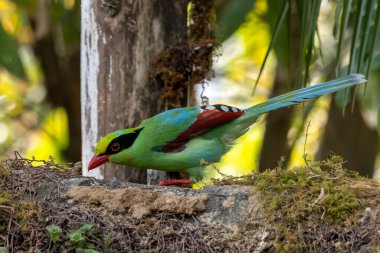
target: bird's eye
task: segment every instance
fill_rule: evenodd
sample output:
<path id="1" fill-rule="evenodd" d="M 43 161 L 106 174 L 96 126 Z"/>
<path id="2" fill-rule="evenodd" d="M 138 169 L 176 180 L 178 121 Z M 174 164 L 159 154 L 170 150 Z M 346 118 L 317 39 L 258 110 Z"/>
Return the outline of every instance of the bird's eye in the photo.
<path id="1" fill-rule="evenodd" d="M 120 147 L 120 144 L 116 142 L 112 144 L 111 149 L 114 153 L 115 152 L 119 151 Z"/>

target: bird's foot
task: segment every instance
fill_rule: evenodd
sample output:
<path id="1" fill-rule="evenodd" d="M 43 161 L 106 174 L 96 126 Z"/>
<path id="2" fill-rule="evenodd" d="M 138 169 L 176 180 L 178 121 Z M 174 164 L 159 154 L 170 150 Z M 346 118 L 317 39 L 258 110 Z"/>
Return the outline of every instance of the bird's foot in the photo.
<path id="1" fill-rule="evenodd" d="M 170 179 L 168 180 L 161 180 L 159 183 L 160 186 L 172 186 L 170 185 L 182 186 L 192 184 L 195 182 L 189 179 Z"/>

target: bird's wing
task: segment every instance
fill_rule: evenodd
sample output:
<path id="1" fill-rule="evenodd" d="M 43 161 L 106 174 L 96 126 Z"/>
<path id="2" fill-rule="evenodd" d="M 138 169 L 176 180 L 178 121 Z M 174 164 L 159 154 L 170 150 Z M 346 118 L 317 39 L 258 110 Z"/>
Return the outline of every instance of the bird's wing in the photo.
<path id="1" fill-rule="evenodd" d="M 195 120 L 195 121 L 184 130 L 177 135 L 176 138 L 168 142 L 160 148 L 159 152 L 178 152 L 184 149 L 187 142 L 192 138 L 210 129 L 233 120 L 239 117 L 245 113 L 245 111 L 237 108 L 225 105 L 218 104 L 216 105 L 203 106 L 199 107 L 200 111 Z"/>

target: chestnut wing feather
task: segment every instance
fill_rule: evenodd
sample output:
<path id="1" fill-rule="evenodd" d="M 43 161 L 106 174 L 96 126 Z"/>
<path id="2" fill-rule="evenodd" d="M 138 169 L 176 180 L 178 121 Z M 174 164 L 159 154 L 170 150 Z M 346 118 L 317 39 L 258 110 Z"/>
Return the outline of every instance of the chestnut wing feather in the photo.
<path id="1" fill-rule="evenodd" d="M 171 152 L 180 152 L 185 148 L 185 144 L 192 138 L 200 134 L 205 132 L 210 129 L 231 121 L 239 117 L 245 113 L 243 110 L 225 105 L 214 105 L 212 106 L 201 106 L 202 110 L 197 117 L 196 121 L 186 130 L 179 134 L 176 139 L 172 140 L 162 147 L 160 151 L 168 153 Z"/>

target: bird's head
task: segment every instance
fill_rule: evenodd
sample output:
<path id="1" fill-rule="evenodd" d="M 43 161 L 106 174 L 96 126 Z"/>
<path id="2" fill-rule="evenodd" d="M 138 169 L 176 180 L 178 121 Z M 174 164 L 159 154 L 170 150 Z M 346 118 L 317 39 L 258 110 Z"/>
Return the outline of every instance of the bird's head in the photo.
<path id="1" fill-rule="evenodd" d="M 95 154 L 90 161 L 88 166 L 88 170 L 94 169 L 107 162 L 115 162 L 120 159 L 120 156 L 130 148 L 133 144 L 136 139 L 143 128 L 131 128 L 129 129 L 125 129 L 116 131 L 108 134 L 99 141 L 95 148 Z"/>

